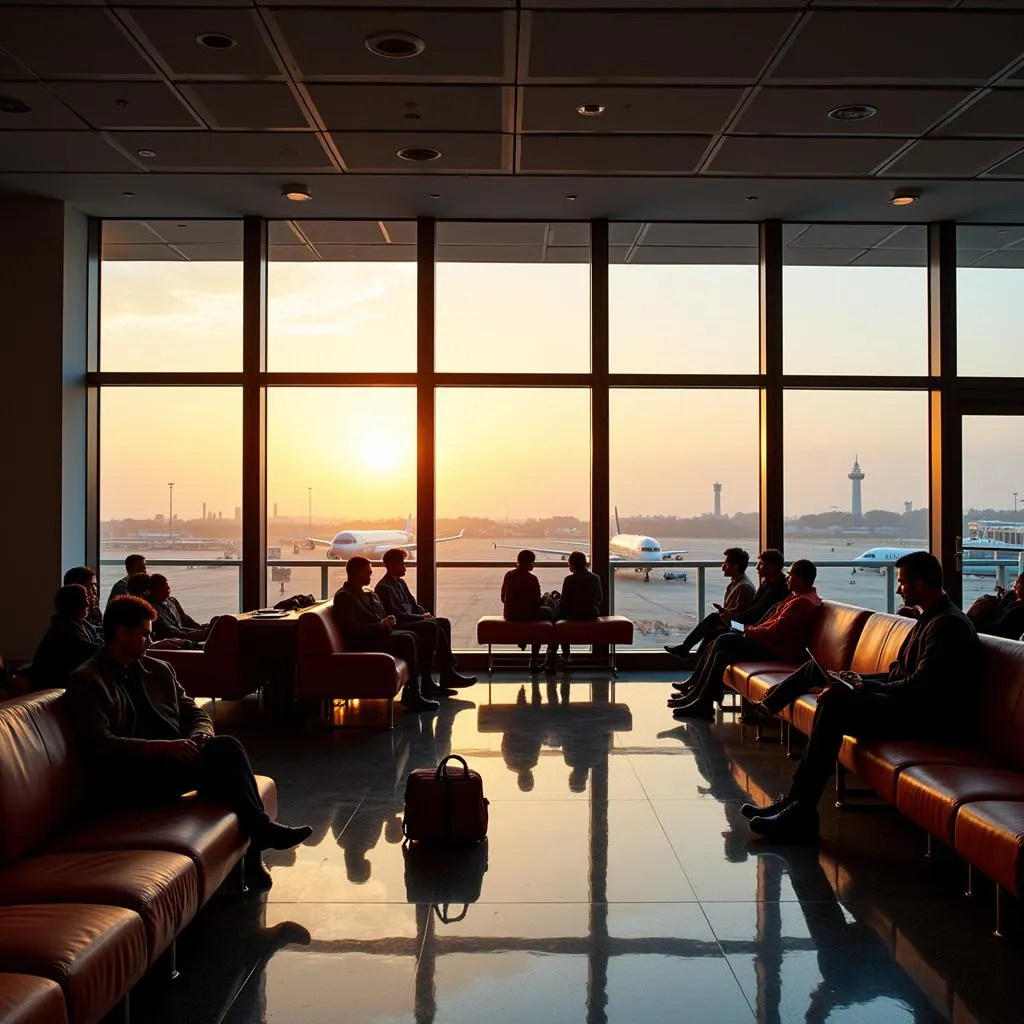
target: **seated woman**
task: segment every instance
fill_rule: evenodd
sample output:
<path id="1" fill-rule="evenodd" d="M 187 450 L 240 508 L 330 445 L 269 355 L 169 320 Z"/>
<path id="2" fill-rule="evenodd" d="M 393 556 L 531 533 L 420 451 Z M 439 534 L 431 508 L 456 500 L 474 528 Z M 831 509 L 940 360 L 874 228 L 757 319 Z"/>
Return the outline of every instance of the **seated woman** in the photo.
<path id="1" fill-rule="evenodd" d="M 599 617 L 601 603 L 603 599 L 603 589 L 599 576 L 588 569 L 586 554 L 580 551 L 573 551 L 568 557 L 568 564 L 571 571 L 565 578 L 562 585 L 559 613 L 561 619 L 580 621 L 593 621 Z M 562 668 L 569 669 L 571 662 L 570 644 L 562 643 Z"/>
<path id="2" fill-rule="evenodd" d="M 545 621 L 554 622 L 556 617 L 552 609 L 542 605 L 540 583 L 532 571 L 537 558 L 532 550 L 524 549 L 518 553 L 516 568 L 507 572 L 503 580 L 500 594 L 503 605 L 503 616 L 507 621 L 526 622 Z M 532 675 L 540 669 L 540 643 L 533 643 L 529 670 Z M 548 649 L 544 669 L 551 672 L 555 671 L 555 645 L 551 644 Z"/>

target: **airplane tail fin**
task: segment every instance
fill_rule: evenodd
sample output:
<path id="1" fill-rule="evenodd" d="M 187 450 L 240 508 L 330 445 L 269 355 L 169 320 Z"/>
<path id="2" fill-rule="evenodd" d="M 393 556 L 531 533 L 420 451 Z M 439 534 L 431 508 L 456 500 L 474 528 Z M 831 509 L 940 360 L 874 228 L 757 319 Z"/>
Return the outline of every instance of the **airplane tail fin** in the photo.
<path id="1" fill-rule="evenodd" d="M 614 506 L 614 517 L 616 534 L 621 534 L 621 529 L 619 521 L 619 516 L 617 506 Z"/>
<path id="2" fill-rule="evenodd" d="M 411 537 L 412 533 L 412 521 L 413 517 L 411 511 L 407 517 L 405 527 L 405 531 L 406 535 Z"/>

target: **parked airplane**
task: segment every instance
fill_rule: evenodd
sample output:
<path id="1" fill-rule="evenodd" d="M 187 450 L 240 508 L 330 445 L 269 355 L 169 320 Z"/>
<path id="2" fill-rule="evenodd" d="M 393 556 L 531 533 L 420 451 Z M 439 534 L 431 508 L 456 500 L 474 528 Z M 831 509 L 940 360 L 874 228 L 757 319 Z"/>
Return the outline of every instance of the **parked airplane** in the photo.
<path id="1" fill-rule="evenodd" d="M 616 534 L 610 539 L 609 548 L 611 562 L 623 560 L 659 563 L 666 560 L 677 559 L 686 554 L 688 549 L 663 550 L 657 540 L 649 536 L 625 534 L 621 532 L 617 507 L 614 511 Z M 536 553 L 556 555 L 565 560 L 571 552 L 565 549 L 533 548 Z M 648 582 L 653 566 L 649 567 L 634 567 L 634 573 L 643 574 L 644 582 Z M 514 546 L 494 543 L 495 548 L 511 548 Z M 683 571 L 678 578 L 686 581 L 686 575 Z M 582 544 L 581 550 L 589 545 Z"/>
<path id="2" fill-rule="evenodd" d="M 992 566 L 977 563 L 990 561 L 982 549 L 989 546 L 983 541 L 972 539 L 964 543 L 970 546 L 964 551 L 963 559 L 974 563 L 964 567 L 964 576 L 996 576 L 1000 565 L 1008 570 L 1011 576 L 1015 570 L 1019 572 L 1024 571 L 1024 552 L 1018 548 L 999 545 L 991 556 Z M 878 547 L 867 550 L 854 560 L 858 565 L 854 567 L 854 572 L 859 568 L 863 571 L 870 570 L 882 572 L 886 566 L 894 565 L 897 559 L 903 555 L 922 549 Z M 1013 556 L 1017 551 L 1021 551 L 1015 560 Z"/>
<path id="3" fill-rule="evenodd" d="M 306 539 L 311 543 L 327 545 L 326 558 L 333 560 L 345 560 L 357 555 L 372 558 L 378 557 L 391 548 L 401 547 L 411 552 L 416 550 L 417 544 L 413 539 L 412 526 L 412 513 L 407 518 L 404 531 L 392 530 L 374 530 L 370 531 L 344 530 L 338 533 L 330 541 L 311 537 Z M 447 537 L 436 538 L 436 543 L 460 539 L 465 532 L 460 530 L 458 534 Z"/>
<path id="4" fill-rule="evenodd" d="M 876 547 L 867 550 L 854 559 L 854 571 L 859 568 L 863 571 L 870 570 L 882 572 L 886 566 L 893 565 L 899 557 L 917 550 L 922 550 L 918 548 L 885 547 Z"/>

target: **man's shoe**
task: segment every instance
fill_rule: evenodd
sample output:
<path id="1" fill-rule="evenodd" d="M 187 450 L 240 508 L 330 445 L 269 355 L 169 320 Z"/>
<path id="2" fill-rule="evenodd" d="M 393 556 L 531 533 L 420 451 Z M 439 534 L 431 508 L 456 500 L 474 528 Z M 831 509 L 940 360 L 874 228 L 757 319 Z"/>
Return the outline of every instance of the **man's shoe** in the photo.
<path id="1" fill-rule="evenodd" d="M 714 709 L 711 703 L 700 701 L 693 701 L 682 705 L 676 706 L 673 711 L 673 717 L 677 719 L 702 719 L 710 721 L 714 719 Z"/>
<path id="2" fill-rule="evenodd" d="M 765 817 L 756 817 L 750 820 L 750 831 L 771 841 L 787 843 L 808 843 L 817 841 L 819 833 L 819 823 L 817 809 L 809 806 L 798 800 L 792 802 L 779 813 Z"/>
<path id="3" fill-rule="evenodd" d="M 750 819 L 761 817 L 772 816 L 779 813 L 792 803 L 792 798 L 787 794 L 780 797 L 770 804 L 763 807 L 750 803 L 745 803 L 740 807 L 740 812 L 745 818 Z"/>
<path id="4" fill-rule="evenodd" d="M 682 695 L 687 695 L 692 693 L 695 684 L 690 680 L 686 680 L 671 683 L 672 687 Z"/>
<path id="5" fill-rule="evenodd" d="M 420 694 L 414 691 L 403 692 L 400 702 L 405 710 L 414 712 L 437 711 L 440 706 L 438 701 L 426 699 Z"/>
<path id="6" fill-rule="evenodd" d="M 275 821 L 271 821 L 251 837 L 250 850 L 262 851 L 267 849 L 282 850 L 290 849 L 298 845 L 311 836 L 313 830 L 311 826 L 290 827 Z"/>
<path id="7" fill-rule="evenodd" d="M 254 856 L 247 852 L 244 863 L 244 879 L 248 888 L 261 891 L 269 890 L 273 884 L 273 879 L 268 868 L 257 850 Z"/>
<path id="8" fill-rule="evenodd" d="M 462 674 L 453 669 L 440 673 L 440 685 L 451 688 L 462 688 L 474 685 L 477 681 L 477 677 L 472 675 Z"/>
<path id="9" fill-rule="evenodd" d="M 452 696 L 457 692 L 455 689 L 447 687 L 443 683 L 439 685 L 432 682 L 429 683 L 425 682 L 421 682 L 420 692 L 424 697 L 433 699 Z"/>
<path id="10" fill-rule="evenodd" d="M 667 653 L 677 658 L 685 658 L 689 652 L 684 644 L 671 645 L 667 644 L 663 646 Z"/>

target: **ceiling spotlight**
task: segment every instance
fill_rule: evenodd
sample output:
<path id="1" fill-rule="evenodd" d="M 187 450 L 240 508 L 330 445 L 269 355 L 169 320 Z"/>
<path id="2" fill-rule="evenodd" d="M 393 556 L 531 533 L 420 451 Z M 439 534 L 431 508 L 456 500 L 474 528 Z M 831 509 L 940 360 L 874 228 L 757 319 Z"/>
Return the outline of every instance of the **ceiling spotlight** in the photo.
<path id="1" fill-rule="evenodd" d="M 563 197 L 567 201 L 573 202 L 577 200 L 578 196 L 574 194 L 568 194 Z"/>
<path id="2" fill-rule="evenodd" d="M 195 37 L 198 44 L 207 48 L 215 50 L 225 50 L 233 48 L 237 45 L 235 39 L 227 34 L 215 32 L 209 32 L 205 33 L 201 33 Z"/>
<path id="3" fill-rule="evenodd" d="M 31 106 L 23 101 L 15 97 L 6 95 L 0 96 L 0 113 L 9 114 L 25 114 L 31 111 Z"/>
<path id="4" fill-rule="evenodd" d="M 434 199 L 438 199 L 442 197 L 440 193 L 430 193 L 430 198 Z"/>
<path id="5" fill-rule="evenodd" d="M 155 158 L 157 154 L 154 150 L 150 149 L 137 149 L 137 155 L 142 158 Z"/>
<path id="6" fill-rule="evenodd" d="M 303 184 L 287 184 L 282 187 L 282 197 L 292 201 L 299 202 L 311 201 L 312 197 L 311 193 L 307 186 Z"/>
<path id="7" fill-rule="evenodd" d="M 758 201 L 759 197 L 755 195 L 750 195 L 745 197 L 747 202 L 753 202 Z"/>
<path id="8" fill-rule="evenodd" d="M 369 35 L 364 39 L 364 44 L 368 50 L 378 56 L 389 59 L 406 59 L 414 57 L 422 53 L 425 49 L 425 42 L 419 37 L 411 33 L 400 31 L 380 31 Z"/>
<path id="9" fill-rule="evenodd" d="M 606 108 L 605 104 L 595 103 L 586 103 L 576 106 L 576 112 L 580 115 L 586 117 L 594 117 L 599 116 L 605 112 Z"/>
<path id="10" fill-rule="evenodd" d="M 888 202 L 894 206 L 908 206 L 917 201 L 920 197 L 920 191 L 916 189 L 907 189 L 893 189 L 890 195 Z"/>
<path id="11" fill-rule="evenodd" d="M 878 111 L 876 107 L 866 104 L 851 104 L 837 107 L 829 111 L 827 116 L 833 120 L 842 121 L 859 121 L 868 119 L 876 115 Z"/>
<path id="12" fill-rule="evenodd" d="M 131 191 L 123 191 L 121 196 L 130 198 L 135 196 L 135 192 Z"/>
<path id="13" fill-rule="evenodd" d="M 396 154 L 399 158 L 409 162 L 429 162 L 439 159 L 442 155 L 440 151 L 432 147 L 424 147 L 417 146 L 413 147 L 405 147 L 398 150 Z"/>

